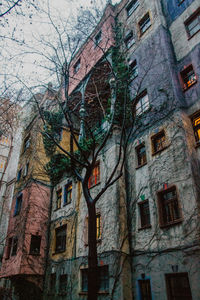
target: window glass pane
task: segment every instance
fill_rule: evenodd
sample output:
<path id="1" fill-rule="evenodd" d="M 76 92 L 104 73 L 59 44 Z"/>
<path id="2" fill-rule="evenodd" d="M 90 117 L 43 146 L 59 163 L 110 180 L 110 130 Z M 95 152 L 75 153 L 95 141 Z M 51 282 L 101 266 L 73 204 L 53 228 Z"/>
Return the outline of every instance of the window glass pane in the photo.
<path id="1" fill-rule="evenodd" d="M 32 235 L 31 238 L 30 250 L 30 254 L 39 255 L 40 253 L 40 252 L 41 236 Z"/>

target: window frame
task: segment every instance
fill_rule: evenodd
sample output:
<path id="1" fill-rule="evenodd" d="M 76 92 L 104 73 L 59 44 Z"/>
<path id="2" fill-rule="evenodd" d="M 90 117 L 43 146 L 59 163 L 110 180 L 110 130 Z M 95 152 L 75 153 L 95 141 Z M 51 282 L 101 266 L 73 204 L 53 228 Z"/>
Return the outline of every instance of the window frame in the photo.
<path id="1" fill-rule="evenodd" d="M 168 147 L 167 143 L 167 139 L 166 134 L 164 129 L 161 130 L 157 133 L 152 136 L 151 137 L 152 152 L 152 156 L 156 155 L 156 154 L 161 152 L 167 148 Z M 162 133 L 165 138 L 164 144 L 165 145 L 161 148 L 157 150 L 155 149 L 158 147 L 155 147 L 155 143 L 159 136 L 161 136 Z"/>
<path id="2" fill-rule="evenodd" d="M 20 193 L 16 198 L 15 206 L 14 211 L 13 217 L 14 215 L 14 217 L 20 214 L 20 212 L 22 208 L 23 194 L 24 193 Z"/>
<path id="3" fill-rule="evenodd" d="M 12 245 L 11 249 L 10 256 L 16 256 L 17 255 L 18 245 L 18 237 L 17 236 L 13 236 L 12 239 Z"/>
<path id="4" fill-rule="evenodd" d="M 140 117 L 146 112 L 150 109 L 150 104 L 149 97 L 147 91 L 148 90 L 145 90 L 139 94 L 134 100 L 133 102 L 134 104 L 135 115 L 136 117 Z M 141 103 L 144 98 L 146 97 L 147 95 L 148 105 L 144 105 Z M 140 102 L 141 106 L 140 104 L 140 108 L 137 108 L 137 106 Z M 138 113 L 138 110 L 140 110 L 142 111 Z"/>
<path id="5" fill-rule="evenodd" d="M 55 210 L 57 210 L 61 208 L 62 204 L 62 199 L 63 193 L 62 188 L 60 188 L 56 190 L 56 206 Z"/>
<path id="6" fill-rule="evenodd" d="M 139 30 L 140 36 L 140 37 L 144 35 L 145 33 L 152 25 L 150 14 L 149 10 L 144 16 L 143 14 L 143 16 L 138 23 Z M 150 23 L 148 27 L 147 26 L 143 32 L 143 29 L 146 25 L 148 19 L 149 19 L 149 23 Z"/>
<path id="7" fill-rule="evenodd" d="M 139 5 L 139 0 L 133 0 L 127 5 L 126 9 L 127 17 L 128 19 L 137 8 Z"/>
<path id="8" fill-rule="evenodd" d="M 158 206 L 159 220 L 160 228 L 162 228 L 172 226 L 182 222 L 183 220 L 182 210 L 181 208 L 178 191 L 176 185 L 172 185 L 167 188 L 168 189 L 163 189 L 157 192 L 157 200 Z M 176 209 L 178 212 L 179 217 L 170 221 L 166 221 L 165 219 L 167 218 L 166 211 L 166 206 L 167 208 L 169 203 L 169 206 L 170 210 L 173 209 L 173 215 L 174 213 L 174 202 L 176 206 Z M 166 200 L 163 196 L 164 195 L 173 191 L 175 190 L 176 194 L 176 196 Z M 172 202 L 173 206 L 171 204 Z M 169 212 L 172 213 L 172 211 Z M 164 202 L 165 200 L 165 204 Z"/>
<path id="9" fill-rule="evenodd" d="M 56 292 L 56 272 L 52 272 L 54 273 L 50 273 L 49 284 L 49 293 L 51 294 L 55 294 Z"/>
<path id="10" fill-rule="evenodd" d="M 30 148 L 31 138 L 31 137 L 29 133 L 24 140 L 23 147 L 23 153 L 26 151 L 28 151 L 26 150 Z"/>
<path id="11" fill-rule="evenodd" d="M 72 201 L 72 197 L 73 185 L 71 180 L 70 183 L 69 181 L 66 185 L 65 183 L 64 190 L 64 197 L 63 206 L 65 206 L 71 203 Z M 68 198 L 69 193 L 70 195 Z M 68 188 L 71 187 L 70 189 Z"/>
<path id="12" fill-rule="evenodd" d="M 190 29 L 189 31 L 188 24 L 189 26 L 192 22 L 193 21 L 197 18 L 200 23 L 200 6 L 184 23 L 186 31 L 188 37 L 188 41 L 189 40 L 200 31 L 200 27 L 195 33 L 191 34 L 190 33 Z"/>
<path id="13" fill-rule="evenodd" d="M 64 273 L 66 274 L 60 274 L 59 277 L 59 285 L 58 290 L 60 295 L 66 295 L 67 293 L 68 276 L 68 274 Z M 67 284 L 66 285 L 64 289 L 63 288 L 62 286 L 63 282 Z M 65 279 L 63 281 L 61 285 L 61 282 L 62 280 L 60 279 L 63 278 Z"/>
<path id="14" fill-rule="evenodd" d="M 134 38 L 133 31 L 131 30 L 129 30 L 125 36 L 124 39 L 124 43 L 126 47 L 126 49 L 130 49 L 132 46 L 133 45 L 135 44 L 135 40 Z"/>
<path id="15" fill-rule="evenodd" d="M 90 189 L 94 187 L 100 183 L 100 161 L 97 161 L 95 165 L 88 180 L 88 188 Z M 95 173 L 97 174 L 93 174 L 95 171 L 97 167 L 98 172 Z M 94 183 L 93 181 L 94 179 Z"/>
<path id="16" fill-rule="evenodd" d="M 170 286 L 170 279 L 174 277 L 175 277 L 176 282 L 177 281 L 177 277 L 183 277 L 187 281 L 189 290 L 188 290 L 190 295 L 189 295 L 185 295 L 187 296 L 187 300 L 191 300 L 192 300 L 192 294 L 189 280 L 188 273 L 186 272 L 181 272 L 177 273 L 171 273 L 165 274 L 165 281 L 166 285 L 167 295 L 168 300 L 173 300 L 174 298 L 173 294 L 172 294 L 173 292 Z M 189 299 L 188 296 L 189 296 L 191 298 Z"/>
<path id="17" fill-rule="evenodd" d="M 138 296 L 140 296 L 140 300 L 144 300 L 143 299 L 144 294 L 143 296 L 142 291 L 141 283 L 148 283 L 148 285 L 150 289 L 148 297 L 149 299 L 147 300 L 152 300 L 152 295 L 151 282 L 149 278 L 145 279 L 146 278 L 142 279 L 138 279 L 138 283 L 140 295 Z M 146 296 L 145 299 L 147 299 Z M 150 299 L 149 297 L 150 295 Z"/>
<path id="18" fill-rule="evenodd" d="M 180 71 L 179 75 L 181 83 L 181 84 L 183 91 L 187 91 L 189 89 L 195 84 L 197 83 L 197 75 L 194 69 L 192 64 L 187 65 L 182 71 Z M 187 75 L 185 75 L 192 71 L 188 70 L 190 69 L 194 72 L 191 74 L 195 77 L 194 78 L 193 80 L 189 80 L 188 82 L 185 82 L 184 78 L 190 77 Z M 189 82 L 189 84 L 187 83 Z"/>
<path id="19" fill-rule="evenodd" d="M 200 145 L 200 111 L 195 112 L 191 117 L 190 117 L 193 129 L 195 140 L 198 146 L 199 143 Z M 195 125 L 194 122 L 196 120 L 198 120 L 199 118 L 199 124 Z M 199 130 L 199 134 L 198 133 Z M 198 137 L 199 136 L 199 139 Z"/>
<path id="20" fill-rule="evenodd" d="M 146 149 L 145 142 L 140 143 L 137 147 L 136 145 L 135 149 L 137 158 L 137 165 L 136 169 L 141 167 L 147 164 L 147 153 Z M 144 147 L 145 149 L 145 157 L 144 162 L 140 163 L 139 162 L 139 150 Z"/>
<path id="21" fill-rule="evenodd" d="M 66 248 L 67 238 L 67 224 L 65 224 L 59 227 L 55 228 L 55 252 L 56 254 L 59 253 L 65 252 L 67 247 Z M 59 235 L 59 231 L 62 232 L 62 233 L 64 232 L 66 234 L 61 234 L 60 232 L 60 237 Z M 58 238 L 62 240 L 60 241 L 58 241 Z M 59 245 L 57 244 L 61 244 L 60 248 Z M 63 229 L 63 232 L 62 231 Z"/>
<path id="22" fill-rule="evenodd" d="M 101 242 L 102 238 L 102 217 L 100 212 L 97 212 L 96 215 L 96 242 L 99 243 Z M 85 223 L 84 236 L 85 246 L 88 246 L 88 215 L 85 219 Z"/>
<path id="23" fill-rule="evenodd" d="M 138 68 L 137 61 L 136 59 L 130 62 L 129 63 L 130 80 L 132 81 L 133 80 L 138 76 Z"/>
<path id="24" fill-rule="evenodd" d="M 149 228 L 151 228 L 151 221 L 150 212 L 149 201 L 150 200 L 146 199 L 145 200 L 138 202 L 139 211 L 140 219 L 140 226 L 139 230 Z M 147 225 L 147 222 L 145 225 L 143 221 L 144 219 L 147 215 L 147 214 L 143 214 L 144 212 L 144 208 L 141 207 L 143 206 L 148 203 L 148 216 L 149 221 Z M 142 210 L 143 208 L 143 212 Z"/>
<path id="25" fill-rule="evenodd" d="M 30 247 L 29 254 L 30 255 L 39 256 L 40 254 L 41 243 L 42 237 L 39 235 L 31 235 Z M 39 246 L 37 251 L 31 248 L 33 248 L 33 243 L 35 242 L 34 239 L 38 239 L 37 243 L 38 241 Z"/>

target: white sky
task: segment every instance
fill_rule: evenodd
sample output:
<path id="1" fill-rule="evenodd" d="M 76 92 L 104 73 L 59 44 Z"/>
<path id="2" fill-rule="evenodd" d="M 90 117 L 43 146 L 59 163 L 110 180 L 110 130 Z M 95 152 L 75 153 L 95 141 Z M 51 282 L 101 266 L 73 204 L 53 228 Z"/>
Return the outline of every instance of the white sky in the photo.
<path id="1" fill-rule="evenodd" d="M 21 6 L 24 16 L 14 14 L 14 12 L 6 16 L 7 23 L 5 19 L 1 21 L 1 36 L 5 36 L 0 41 L 1 52 L 0 59 L 0 76 L 1 88 L 6 85 L 11 88 L 16 95 L 16 91 L 25 85 L 29 86 L 38 85 L 38 83 L 46 85 L 46 84 L 53 79 L 45 69 L 38 66 L 39 65 L 47 66 L 44 56 L 39 56 L 35 54 L 35 50 L 42 52 L 43 55 L 50 56 L 51 54 L 52 48 L 47 45 L 44 46 L 41 40 L 43 41 L 50 42 L 57 50 L 57 43 L 56 38 L 58 38 L 54 29 L 50 26 L 50 22 L 45 13 L 41 10 L 36 12 L 37 11 Z M 91 9 L 95 2 L 101 9 L 106 0 L 55 0 L 38 0 L 43 10 L 47 11 L 47 3 L 49 3 L 50 14 L 58 29 L 62 34 L 62 39 L 65 40 L 65 36 L 64 31 L 76 17 L 81 8 L 84 9 Z M 113 5 L 121 1 L 118 0 L 112 0 Z"/>

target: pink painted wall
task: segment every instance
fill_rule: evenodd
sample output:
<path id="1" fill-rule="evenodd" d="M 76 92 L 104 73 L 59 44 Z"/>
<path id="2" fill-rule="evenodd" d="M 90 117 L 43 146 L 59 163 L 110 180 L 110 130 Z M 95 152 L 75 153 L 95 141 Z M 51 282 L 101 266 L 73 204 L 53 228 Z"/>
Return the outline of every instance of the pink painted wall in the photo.
<path id="1" fill-rule="evenodd" d="M 10 276 L 20 274 L 27 274 L 42 275 L 44 272 L 45 255 L 46 245 L 46 237 L 47 229 L 48 213 L 50 201 L 50 192 L 49 188 L 37 183 L 32 183 L 22 191 L 23 195 L 22 206 L 20 213 L 16 216 L 13 216 L 14 214 L 16 199 L 16 197 L 14 197 L 12 205 L 9 223 L 8 232 L 8 237 L 17 236 L 18 238 L 18 246 L 17 255 L 12 256 L 8 259 L 6 259 L 7 246 L 5 249 L 2 264 L 0 275 L 2 277 Z M 31 236 L 31 234 L 36 235 L 40 235 L 41 237 L 40 255 L 29 255 Z"/>

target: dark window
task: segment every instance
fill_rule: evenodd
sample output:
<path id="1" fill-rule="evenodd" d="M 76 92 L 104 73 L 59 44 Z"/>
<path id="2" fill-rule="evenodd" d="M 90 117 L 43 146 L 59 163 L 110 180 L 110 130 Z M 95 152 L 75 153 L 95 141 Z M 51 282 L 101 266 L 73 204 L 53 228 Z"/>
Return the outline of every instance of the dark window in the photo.
<path id="1" fill-rule="evenodd" d="M 108 266 L 100 266 L 102 267 L 98 267 L 98 272 L 97 270 L 98 276 L 98 291 L 101 291 L 108 292 L 109 288 L 109 277 Z M 81 272 L 81 288 L 82 292 L 87 292 L 88 290 L 88 269 L 82 269 Z"/>
<path id="2" fill-rule="evenodd" d="M 66 293 L 67 291 L 67 283 L 68 277 L 67 279 L 67 274 L 63 274 L 59 276 L 59 292 L 62 293 Z"/>
<path id="3" fill-rule="evenodd" d="M 167 274 L 165 275 L 167 288 L 167 292 L 168 300 L 192 300 L 192 298 L 190 286 L 189 282 L 188 275 L 187 273 L 174 273 L 170 274 Z"/>
<path id="4" fill-rule="evenodd" d="M 181 221 L 181 214 L 178 201 L 176 187 L 171 187 L 173 188 L 169 188 L 158 193 L 159 217 L 160 215 L 160 225 L 163 226 L 170 225 L 178 222 Z"/>
<path id="5" fill-rule="evenodd" d="M 135 1 L 131 1 L 129 5 L 128 5 L 126 9 L 127 11 L 127 16 L 129 17 L 133 12 L 139 5 L 139 0 L 133 0 Z"/>
<path id="6" fill-rule="evenodd" d="M 140 31 L 140 35 L 144 34 L 145 31 L 151 26 L 151 22 L 150 17 L 148 12 L 140 21 L 139 24 Z"/>
<path id="7" fill-rule="evenodd" d="M 21 178 L 22 170 L 21 168 L 18 172 L 17 177 L 17 183 Z"/>
<path id="8" fill-rule="evenodd" d="M 25 152 L 30 146 L 30 135 L 29 135 L 25 138 L 24 143 L 23 151 Z"/>
<path id="9" fill-rule="evenodd" d="M 199 142 L 200 140 L 200 113 L 196 114 L 193 118 L 192 116 L 192 122 L 195 136 L 196 142 Z"/>
<path id="10" fill-rule="evenodd" d="M 11 252 L 12 246 L 12 242 L 13 238 L 12 237 L 8 239 L 7 242 L 6 257 L 4 258 L 9 259 Z"/>
<path id="11" fill-rule="evenodd" d="M 140 95 L 138 97 L 136 100 L 136 116 L 138 116 L 142 114 L 149 109 L 150 106 L 149 101 L 148 95 L 146 91 L 144 92 Z"/>
<path id="12" fill-rule="evenodd" d="M 135 42 L 135 40 L 133 36 L 133 31 L 131 31 L 133 30 L 129 31 L 126 35 L 124 39 L 124 43 L 125 43 L 127 49 L 129 49 Z"/>
<path id="13" fill-rule="evenodd" d="M 16 199 L 15 209 L 14 212 L 14 216 L 18 215 L 20 213 L 22 205 L 22 200 L 23 194 L 21 193 Z"/>
<path id="14" fill-rule="evenodd" d="M 72 199 L 72 182 L 71 182 L 67 184 L 66 184 L 64 188 L 64 205 L 66 205 L 70 203 L 71 203 Z"/>
<path id="15" fill-rule="evenodd" d="M 88 183 L 88 187 L 90 188 L 96 185 L 100 182 L 100 166 L 99 161 L 94 168 L 93 167 L 92 173 L 89 179 Z"/>
<path id="16" fill-rule="evenodd" d="M 139 281 L 140 296 L 140 300 L 152 300 L 151 288 L 150 281 L 151 280 L 148 279 L 144 280 L 139 280 L 138 283 Z"/>
<path id="17" fill-rule="evenodd" d="M 62 226 L 56 229 L 56 244 L 55 251 L 56 253 L 63 252 L 66 250 L 66 234 L 67 226 L 65 225 L 63 226 Z"/>
<path id="18" fill-rule="evenodd" d="M 12 256 L 16 255 L 17 251 L 18 243 L 18 238 L 17 237 L 13 237 L 12 240 L 12 247 L 11 256 Z"/>
<path id="19" fill-rule="evenodd" d="M 185 21 L 186 30 L 189 38 L 190 38 L 196 34 L 200 29 L 200 8 L 198 8 L 198 9 L 189 19 Z"/>
<path id="20" fill-rule="evenodd" d="M 162 131 L 158 133 L 151 138 L 152 142 L 152 148 L 153 154 L 155 154 L 160 151 L 161 151 L 166 148 L 166 138 L 164 130 L 162 130 Z"/>
<path id="21" fill-rule="evenodd" d="M 51 293 L 55 293 L 56 281 L 56 273 L 52 273 L 51 275 L 50 273 L 50 280 L 49 289 Z"/>
<path id="22" fill-rule="evenodd" d="M 41 236 L 33 235 L 31 235 L 31 236 L 30 252 L 29 253 L 33 255 L 39 255 L 40 253 L 40 252 Z"/>
<path id="23" fill-rule="evenodd" d="M 135 79 L 138 75 L 138 69 L 136 60 L 135 60 L 129 64 L 129 68 L 130 76 L 131 80 Z"/>
<path id="24" fill-rule="evenodd" d="M 138 203 L 140 212 L 141 228 L 151 227 L 149 226 L 151 226 L 150 221 L 150 215 L 149 206 L 149 202 L 150 201 L 146 200 L 145 201 Z"/>
<path id="25" fill-rule="evenodd" d="M 77 73 L 79 71 L 81 64 L 81 62 L 80 57 L 76 63 L 75 62 L 74 69 L 74 73 Z"/>
<path id="26" fill-rule="evenodd" d="M 140 145 L 136 147 L 136 152 L 137 156 L 138 166 L 139 167 L 145 164 L 146 164 L 147 160 L 146 155 L 146 148 L 144 143 L 140 144 Z"/>
<path id="27" fill-rule="evenodd" d="M 97 46 L 101 41 L 102 36 L 102 32 L 100 30 L 99 32 L 95 37 L 95 46 Z"/>
<path id="28" fill-rule="evenodd" d="M 189 66 L 182 71 L 180 72 L 181 78 L 183 89 L 183 90 L 187 90 L 191 86 L 197 82 L 197 78 L 192 65 Z"/>
<path id="29" fill-rule="evenodd" d="M 56 209 L 57 209 L 61 208 L 62 194 L 62 189 L 58 189 L 60 190 L 56 191 Z"/>

